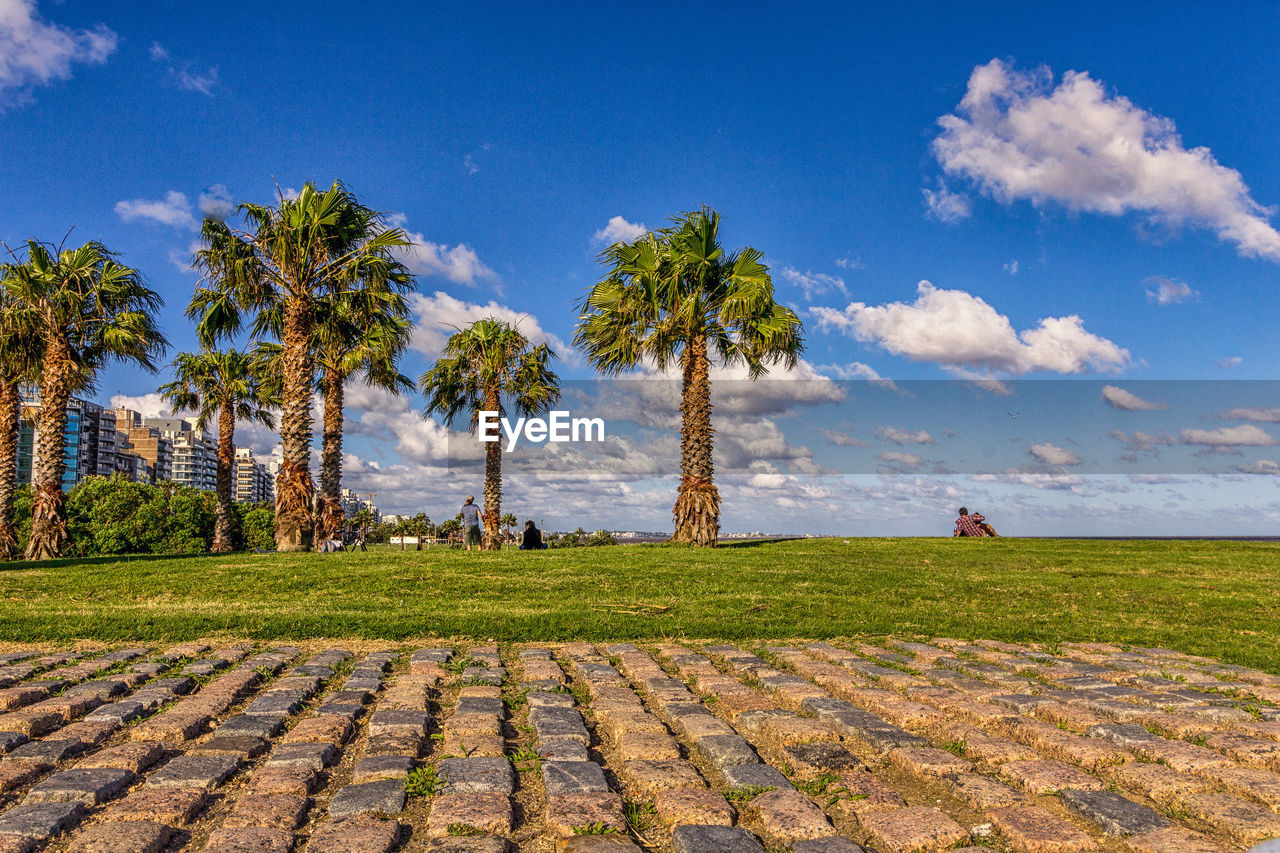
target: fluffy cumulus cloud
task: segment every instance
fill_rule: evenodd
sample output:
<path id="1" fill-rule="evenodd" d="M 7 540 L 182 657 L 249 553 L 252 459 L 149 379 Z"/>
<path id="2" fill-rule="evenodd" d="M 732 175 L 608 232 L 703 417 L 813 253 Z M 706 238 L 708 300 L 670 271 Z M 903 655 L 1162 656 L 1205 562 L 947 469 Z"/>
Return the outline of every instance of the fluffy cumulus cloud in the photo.
<path id="1" fill-rule="evenodd" d="M 1078 465 L 1082 461 L 1073 451 L 1047 443 L 1031 445 L 1028 449 L 1028 454 L 1039 463 L 1057 467 Z"/>
<path id="2" fill-rule="evenodd" d="M 832 445 L 846 447 L 856 447 L 867 446 L 868 442 L 845 432 L 830 429 L 822 428 L 819 431 L 825 440 Z"/>
<path id="3" fill-rule="evenodd" d="M 1172 227 L 1187 224 L 1208 229 L 1235 246 L 1240 254 L 1280 261 L 1280 235 L 1269 221 L 1272 211 L 1254 200 L 1240 173 L 1219 163 L 1207 147 L 1185 148 L 1172 120 L 1151 114 L 1122 96 L 1110 93 L 1086 72 L 1068 71 L 1057 85 L 1046 67 L 1023 72 L 998 59 L 973 69 L 966 94 L 954 112 L 938 119 L 942 130 L 932 149 L 947 174 L 967 179 L 1003 203 L 1026 199 L 1035 204 L 1058 203 L 1071 210 L 1113 215 L 1135 212 Z"/>
<path id="4" fill-rule="evenodd" d="M 235 211 L 236 206 L 227 187 L 221 184 L 214 184 L 204 190 L 199 196 L 198 205 L 201 214 L 206 218 L 222 221 L 230 217 Z"/>
<path id="5" fill-rule="evenodd" d="M 121 394 L 113 395 L 110 399 L 110 407 L 114 409 L 130 409 L 137 412 L 144 418 L 159 418 L 170 417 L 175 414 L 168 403 L 162 399 L 158 392 L 153 392 L 142 395 L 127 395 Z"/>
<path id="6" fill-rule="evenodd" d="M 398 251 L 400 258 L 410 271 L 421 276 L 442 276 L 450 281 L 474 287 L 483 281 L 498 281 L 497 273 L 481 261 L 474 249 L 463 243 L 452 246 L 427 240 L 422 233 L 406 230 L 406 237 L 413 244 Z M 389 224 L 405 229 L 407 217 L 403 214 L 394 214 L 388 218 Z"/>
<path id="7" fill-rule="evenodd" d="M 572 356 L 572 351 L 564 341 L 543 329 L 535 316 L 516 310 L 492 300 L 485 304 L 464 301 L 441 291 L 429 295 L 414 293 L 407 297 L 415 321 L 409 347 L 433 359 L 440 354 L 449 336 L 476 321 L 487 318 L 496 318 L 515 325 L 535 344 L 548 343 L 562 360 Z"/>
<path id="8" fill-rule="evenodd" d="M 1148 286 L 1146 290 L 1148 301 L 1163 306 L 1173 305 L 1193 301 L 1200 295 L 1186 283 L 1160 276 L 1153 276 L 1144 281 Z"/>
<path id="9" fill-rule="evenodd" d="M 71 78 L 74 63 L 102 64 L 117 49 L 118 35 L 101 23 L 91 29 L 72 29 L 46 21 L 38 14 L 34 0 L 0 0 L 0 109 L 27 102 L 34 87 Z"/>
<path id="10" fill-rule="evenodd" d="M 877 434 L 884 439 L 900 446 L 911 444 L 923 445 L 935 443 L 931 435 L 925 429 L 914 432 L 890 426 L 881 426 L 877 425 Z"/>
<path id="11" fill-rule="evenodd" d="M 885 451 L 877 454 L 876 458 L 885 463 L 895 468 L 908 469 L 912 469 L 917 468 L 923 464 L 924 460 L 920 455 L 912 453 L 897 451 Z"/>
<path id="12" fill-rule="evenodd" d="M 1280 477 L 1280 464 L 1272 460 L 1261 459 L 1256 462 L 1246 465 L 1235 466 L 1236 470 L 1249 474 L 1256 474 L 1274 476 Z"/>
<path id="13" fill-rule="evenodd" d="M 628 221 L 623 217 L 619 215 L 610 218 L 605 227 L 595 232 L 592 239 L 596 244 L 611 245 L 618 242 L 633 242 L 650 230 L 642 223 L 633 223 Z"/>
<path id="14" fill-rule="evenodd" d="M 888 351 L 918 361 L 932 361 L 954 371 L 967 368 L 1018 374 L 1041 371 L 1069 374 L 1091 371 L 1120 371 L 1132 363 L 1129 351 L 1106 339 L 1087 332 L 1079 315 L 1043 318 L 1037 327 L 1016 333 L 1009 319 L 982 299 L 960 290 L 942 290 L 927 281 L 920 281 L 914 303 L 895 302 L 878 307 L 855 301 L 842 310 L 821 306 L 810 309 L 820 329 L 841 331 L 861 341 L 874 342 Z"/>
<path id="15" fill-rule="evenodd" d="M 137 199 L 118 201 L 114 208 L 116 214 L 127 223 L 140 219 L 151 220 L 162 224 L 194 230 L 199 227 L 198 221 L 193 213 L 191 202 L 185 194 L 177 191 L 168 191 L 163 200 Z"/>
<path id="16" fill-rule="evenodd" d="M 1187 444 L 1219 448 L 1271 446 L 1277 444 L 1276 439 L 1260 428 L 1252 424 L 1246 424 L 1234 427 L 1226 427 L 1214 430 L 1194 429 L 1185 429 L 1181 431 L 1182 441 Z"/>
<path id="17" fill-rule="evenodd" d="M 1126 411 L 1148 411 L 1168 409 L 1168 404 L 1146 400 L 1122 388 L 1112 385 L 1107 385 L 1102 388 L 1101 397 L 1105 403 L 1115 409 Z"/>
<path id="18" fill-rule="evenodd" d="M 779 272 L 779 276 L 785 281 L 801 290 L 804 299 L 811 300 L 816 296 L 825 295 L 829 293 L 839 293 L 848 296 L 848 290 L 842 277 L 810 272 L 802 272 L 790 266 L 785 266 Z"/>

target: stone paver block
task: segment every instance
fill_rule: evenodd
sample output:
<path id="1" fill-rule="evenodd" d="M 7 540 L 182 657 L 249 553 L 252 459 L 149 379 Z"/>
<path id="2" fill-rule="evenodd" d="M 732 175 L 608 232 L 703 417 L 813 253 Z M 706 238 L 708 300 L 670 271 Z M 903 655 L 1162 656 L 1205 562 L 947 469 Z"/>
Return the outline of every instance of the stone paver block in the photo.
<path id="1" fill-rule="evenodd" d="M 133 784 L 135 778 L 133 773 L 128 770 L 108 768 L 77 768 L 58 773 L 36 785 L 28 794 L 25 801 L 34 803 L 47 802 L 78 802 L 90 807 L 118 798 Z"/>
<path id="2" fill-rule="evenodd" d="M 548 796 L 568 794 L 605 793 L 610 789 L 600 766 L 591 761 L 566 762 L 544 762 L 541 769 L 544 787 Z"/>
<path id="3" fill-rule="evenodd" d="M 288 765 L 264 765 L 249 775 L 246 785 L 248 791 L 267 794 L 286 794 L 307 797 L 315 787 L 318 771 L 308 766 Z"/>
<path id="4" fill-rule="evenodd" d="M 556 836 L 570 837 L 576 834 L 574 829 L 590 825 L 615 828 L 624 832 L 626 827 L 620 795 L 613 793 L 571 793 L 548 795 L 546 805 L 547 826 Z"/>
<path id="5" fill-rule="evenodd" d="M 86 716 L 86 720 L 94 720 L 111 721 L 123 724 L 131 721 L 141 716 L 145 712 L 145 707 L 141 702 L 126 700 L 101 706 Z"/>
<path id="6" fill-rule="evenodd" d="M 499 793 L 510 796 L 515 787 L 515 774 L 508 759 L 495 757 L 447 758 L 440 762 L 437 768 L 438 777 L 446 783 L 445 792 L 454 794 L 469 793 Z"/>
<path id="7" fill-rule="evenodd" d="M 991 809 L 985 815 L 1005 838 L 1018 849 L 1033 853 L 1073 853 L 1096 850 L 1096 846 L 1092 838 L 1081 830 L 1045 809 L 1035 806 L 1014 806 Z"/>
<path id="8" fill-rule="evenodd" d="M 54 765 L 70 759 L 84 751 L 84 744 L 78 740 L 57 738 L 27 742 L 13 750 L 7 758 L 12 762 L 33 762 L 46 765 Z"/>
<path id="9" fill-rule="evenodd" d="M 368 734 L 373 735 L 394 733 L 405 734 L 411 734 L 421 737 L 425 737 L 428 730 L 429 715 L 423 711 L 405 710 L 380 710 L 374 712 L 368 722 Z"/>
<path id="10" fill-rule="evenodd" d="M 0 836 L 17 836 L 30 839 L 45 840 L 53 837 L 75 825 L 84 813 L 84 806 L 78 802 L 21 804 L 0 815 Z"/>
<path id="11" fill-rule="evenodd" d="M 426 849 L 432 853 L 509 853 L 514 849 L 504 838 L 482 837 L 448 837 L 433 839 Z"/>
<path id="12" fill-rule="evenodd" d="M 144 786 L 130 794 L 111 808 L 112 819 L 123 821 L 151 821 L 177 827 L 188 826 L 205 806 L 207 793 L 200 789 L 181 789 L 149 788 Z"/>
<path id="13" fill-rule="evenodd" d="M 786 762 L 793 768 L 797 777 L 806 778 L 833 772 L 838 773 L 858 769 L 863 765 L 842 745 L 834 743 L 813 743 L 788 746 L 781 750 L 781 754 Z"/>
<path id="14" fill-rule="evenodd" d="M 351 721 L 343 716 L 325 715 L 312 717 L 301 721 L 284 736 L 282 743 L 332 743 L 339 746 L 343 745 L 351 735 L 353 728 Z"/>
<path id="15" fill-rule="evenodd" d="M 383 780 L 349 785 L 343 788 L 335 794 L 329 805 L 329 814 L 334 817 L 348 817 L 362 813 L 397 814 L 403 810 L 406 802 L 406 795 L 403 783 L 398 780 Z"/>
<path id="16" fill-rule="evenodd" d="M 647 799 L 659 791 L 677 788 L 704 788 L 705 784 L 695 767 L 689 762 L 682 759 L 666 760 L 639 760 L 624 762 L 622 771 L 628 785 Z"/>
<path id="17" fill-rule="evenodd" d="M 940 810 L 923 806 L 915 806 L 888 811 L 874 812 L 860 816 L 861 826 L 872 842 L 887 853 L 913 853 L 917 851 L 945 850 L 969 838 L 969 832 Z"/>
<path id="18" fill-rule="evenodd" d="M 824 838 L 798 841 L 790 847 L 792 853 L 866 853 L 864 848 L 850 840 L 841 836 L 832 836 Z M 975 849 L 971 848 L 971 853 Z"/>
<path id="19" fill-rule="evenodd" d="M 438 797 L 432 802 L 428 825 L 429 833 L 435 837 L 450 834 L 450 827 L 464 827 L 484 833 L 504 835 L 510 833 L 514 819 L 510 796 L 502 793 L 465 793 L 461 794 L 446 794 Z"/>
<path id="20" fill-rule="evenodd" d="M 1178 772 L 1163 765 L 1151 763 L 1130 763 L 1107 769 L 1107 776 L 1121 786 L 1140 792 L 1151 799 L 1163 803 L 1175 803 L 1188 794 L 1206 791 L 1212 787 L 1209 783 L 1202 779 Z"/>
<path id="21" fill-rule="evenodd" d="M 671 826 L 688 824 L 695 825 L 715 825 L 732 826 L 737 812 L 722 794 L 710 790 L 693 788 L 659 790 L 654 797 L 654 806 L 660 820 L 665 824 Z"/>
<path id="22" fill-rule="evenodd" d="M 78 835 L 68 849 L 68 853 L 159 853 L 167 843 L 172 831 L 170 827 L 153 821 L 119 821 L 110 820 L 89 827 Z"/>
<path id="23" fill-rule="evenodd" d="M 588 748 L 578 739 L 553 738 L 548 740 L 540 740 L 537 745 L 538 752 L 546 761 L 574 761 L 583 762 L 591 760 Z"/>
<path id="24" fill-rule="evenodd" d="M 356 783 L 381 779 L 405 779 L 414 766 L 414 759 L 408 756 L 374 756 L 364 758 L 358 762 L 353 772 L 352 781 Z"/>
<path id="25" fill-rule="evenodd" d="M 171 710 L 140 724 L 129 730 L 130 736 L 133 740 L 179 744 L 197 737 L 204 731 L 213 718 L 209 715 L 201 712 L 189 713 L 179 713 L 176 707 Z"/>
<path id="26" fill-rule="evenodd" d="M 778 789 L 785 789 L 793 787 L 784 775 L 773 767 L 763 764 L 743 764 L 726 767 L 721 770 L 727 788 L 771 787 Z"/>
<path id="27" fill-rule="evenodd" d="M 672 836 L 672 843 L 676 853 L 764 853 L 764 848 L 752 834 L 741 828 L 715 825 L 702 826 L 698 825 L 675 826 Z"/>
<path id="28" fill-rule="evenodd" d="M 271 751 L 265 762 L 265 766 L 270 767 L 292 766 L 310 768 L 318 772 L 336 761 L 339 753 L 333 744 L 323 743 L 297 743 L 295 744 L 281 744 Z"/>
<path id="29" fill-rule="evenodd" d="M 1263 806 L 1225 794 L 1197 793 L 1182 798 L 1181 805 L 1188 812 L 1240 842 L 1251 843 L 1280 837 L 1280 816 Z"/>
<path id="30" fill-rule="evenodd" d="M 698 757 L 715 768 L 722 769 L 730 766 L 748 764 L 758 764 L 760 760 L 748 742 L 737 733 L 731 734 L 709 735 L 695 741 L 693 750 Z"/>
<path id="31" fill-rule="evenodd" d="M 1254 768 L 1237 767 L 1208 770 L 1203 773 L 1205 777 L 1227 788 L 1231 793 L 1258 801 L 1270 807 L 1275 811 L 1280 812 L 1280 774 Z"/>
<path id="32" fill-rule="evenodd" d="M 200 788 L 208 791 L 219 786 L 232 776 L 240 766 L 240 760 L 234 756 L 214 754 L 210 755 L 182 755 L 175 758 L 148 777 L 146 783 L 149 787 L 166 788 Z"/>
<path id="33" fill-rule="evenodd" d="M 230 718 L 221 724 L 215 731 L 220 735 L 234 735 L 253 736 L 263 738 L 270 738 L 278 735 L 283 728 L 283 719 L 275 716 L 253 715 L 242 714 Z"/>
<path id="34" fill-rule="evenodd" d="M 495 736 L 500 734 L 502 730 L 501 718 L 485 714 L 473 714 L 459 715 L 455 714 L 445 721 L 443 728 L 446 735 L 463 736 Z M 585 735 L 585 728 L 581 729 Z"/>
<path id="35" fill-rule="evenodd" d="M 28 741 L 28 736 L 19 732 L 0 731 L 0 756 L 6 753 Z M 2 725 L 2 718 L 0 718 L 0 725 Z"/>
<path id="36" fill-rule="evenodd" d="M 889 752 L 889 759 L 892 764 L 909 773 L 918 777 L 941 777 L 950 773 L 967 773 L 973 768 L 970 762 L 956 756 L 945 750 L 926 747 L 895 748 Z"/>
<path id="37" fill-rule="evenodd" d="M 3 721 L 6 730 L 18 732 L 32 738 L 41 736 L 55 729 L 64 722 L 62 714 L 58 712 L 37 710 L 33 709 L 10 712 L 4 716 Z"/>
<path id="38" fill-rule="evenodd" d="M 369 814 L 362 814 L 346 819 L 326 822 L 313 831 L 305 853 L 388 853 L 398 844 L 402 829 L 399 823 L 393 820 L 381 819 Z"/>
<path id="39" fill-rule="evenodd" d="M 620 735 L 617 741 L 617 753 L 619 760 L 648 759 L 652 760 L 675 759 L 682 757 L 674 739 L 664 733 L 640 732 L 628 732 Z"/>
<path id="40" fill-rule="evenodd" d="M 1071 788 L 1082 790 L 1101 790 L 1106 787 L 1100 780 L 1083 772 L 1056 761 L 1042 760 L 1044 761 L 1031 761 L 1009 762 L 1000 766 L 998 772 L 1005 779 L 1034 794 L 1052 794 L 1064 789 Z"/>
<path id="41" fill-rule="evenodd" d="M 1134 853 L 1226 853 L 1226 849 L 1202 834 L 1178 827 L 1171 827 L 1126 839 L 1126 848 Z"/>
<path id="42" fill-rule="evenodd" d="M 275 690 L 263 694 L 257 697 L 245 707 L 243 713 L 252 716 L 260 715 L 281 718 L 291 716 L 301 710 L 305 696 L 299 692 L 283 690 Z"/>
<path id="43" fill-rule="evenodd" d="M 800 840 L 821 838 L 835 835 L 836 831 L 821 809 L 806 796 L 795 790 L 781 790 L 762 794 L 751 800 L 745 807 L 747 815 L 758 823 L 765 837 L 784 844 Z"/>
<path id="44" fill-rule="evenodd" d="M 305 797 L 273 794 L 249 793 L 240 797 L 236 802 L 231 812 L 222 823 L 223 828 L 247 828 L 252 827 L 296 829 L 302 824 L 309 803 Z"/>
<path id="45" fill-rule="evenodd" d="M 1123 836 L 1140 834 L 1168 827 L 1171 823 L 1152 809 L 1109 791 L 1084 791 L 1068 789 L 1059 793 L 1059 800 L 1086 820 L 1109 834 Z"/>
<path id="46" fill-rule="evenodd" d="M 203 853 L 290 853 L 293 846 L 293 834 L 290 830 L 275 828 L 221 828 L 211 833 Z"/>
<path id="47" fill-rule="evenodd" d="M 220 735 L 215 733 L 214 737 L 189 749 L 187 754 L 212 754 L 233 756 L 243 760 L 248 760 L 256 758 L 264 754 L 269 746 L 267 741 L 256 736 L 240 735 Z"/>
<path id="48" fill-rule="evenodd" d="M 607 834 L 603 835 L 584 835 L 562 840 L 557 846 L 557 853 L 641 853 L 641 848 L 637 847 L 630 839 L 618 834 Z"/>
<path id="49" fill-rule="evenodd" d="M 19 789 L 53 765 L 49 763 L 24 762 L 7 761 L 0 763 L 0 793 L 6 793 Z"/>

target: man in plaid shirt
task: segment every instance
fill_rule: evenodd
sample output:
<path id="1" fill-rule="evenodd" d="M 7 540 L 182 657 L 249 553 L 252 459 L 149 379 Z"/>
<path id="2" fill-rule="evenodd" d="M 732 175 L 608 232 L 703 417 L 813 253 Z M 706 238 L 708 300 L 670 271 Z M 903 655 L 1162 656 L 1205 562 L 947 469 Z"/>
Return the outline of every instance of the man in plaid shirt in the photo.
<path id="1" fill-rule="evenodd" d="M 959 517 L 956 521 L 953 533 L 953 537 L 981 537 L 993 535 L 989 526 L 985 524 L 986 518 L 979 513 L 969 514 L 968 508 L 962 507 L 959 510 Z"/>

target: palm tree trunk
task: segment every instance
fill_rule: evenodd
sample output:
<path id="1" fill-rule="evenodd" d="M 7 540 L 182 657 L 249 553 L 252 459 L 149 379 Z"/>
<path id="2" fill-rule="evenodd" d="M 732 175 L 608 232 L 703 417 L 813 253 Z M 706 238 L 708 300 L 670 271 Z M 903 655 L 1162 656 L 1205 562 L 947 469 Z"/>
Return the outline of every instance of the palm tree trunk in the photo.
<path id="1" fill-rule="evenodd" d="M 275 520 L 277 549 L 281 551 L 309 550 L 313 540 L 313 507 L 314 487 L 310 472 L 310 445 L 312 434 L 311 403 L 313 372 L 310 342 L 313 314 L 312 306 L 302 298 L 288 297 L 284 311 L 283 358 L 283 389 L 281 431 L 284 457 L 276 484 Z"/>
<path id="2" fill-rule="evenodd" d="M 719 495 L 713 481 L 713 428 L 711 422 L 711 409 L 709 367 L 705 337 L 698 335 L 687 342 L 683 353 L 681 451 L 681 481 L 673 511 L 674 541 L 696 545 L 714 547 L 718 540 Z"/>
<path id="3" fill-rule="evenodd" d="M 229 401 L 224 401 L 219 415 L 219 428 L 217 474 L 217 497 L 214 533 L 211 548 L 212 553 L 230 552 L 233 548 L 232 536 L 233 496 L 233 474 L 235 466 L 235 448 L 234 441 L 235 419 L 234 404 Z"/>
<path id="4" fill-rule="evenodd" d="M 41 376 L 39 412 L 37 418 L 33 483 L 35 487 L 31 532 L 25 556 L 29 560 L 58 558 L 67 538 L 65 511 L 65 495 L 62 490 L 62 480 L 65 470 L 65 434 L 73 368 L 67 343 L 55 337 L 48 347 Z"/>
<path id="5" fill-rule="evenodd" d="M 324 384 L 323 439 L 320 477 L 322 500 L 317 527 L 318 535 L 324 539 L 338 538 L 341 534 L 344 518 L 341 502 L 341 477 L 344 393 L 344 379 L 338 371 L 325 368 Z"/>
<path id="6" fill-rule="evenodd" d="M 501 474 L 501 441 L 486 443 L 484 503 L 484 531 L 481 550 L 501 550 L 500 520 L 502 479 Z M 486 392 L 486 410 L 498 412 L 500 403 L 499 392 L 495 387 Z"/>
<path id="7" fill-rule="evenodd" d="M 21 401 L 18 383 L 0 379 L 0 560 L 12 560 L 18 556 L 16 533 L 14 523 L 14 502 L 16 490 L 16 459 L 20 421 Z"/>

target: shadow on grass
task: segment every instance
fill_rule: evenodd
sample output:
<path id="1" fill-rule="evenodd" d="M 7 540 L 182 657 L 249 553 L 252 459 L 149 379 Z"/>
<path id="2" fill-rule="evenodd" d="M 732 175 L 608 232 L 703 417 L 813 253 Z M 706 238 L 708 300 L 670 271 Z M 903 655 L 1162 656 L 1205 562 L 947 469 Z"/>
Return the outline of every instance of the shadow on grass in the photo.
<path id="1" fill-rule="evenodd" d="M 727 549 L 744 549 L 755 548 L 773 544 L 800 540 L 804 537 L 779 537 L 776 538 L 736 541 L 732 541 L 726 542 L 722 540 L 718 543 L 717 547 Z"/>
<path id="2" fill-rule="evenodd" d="M 25 561 L 16 561 L 8 563 L 0 563 L 0 572 L 40 568 L 58 568 L 70 566 L 81 566 L 110 563 L 146 562 L 164 560 L 206 558 L 218 556 L 225 557 L 237 554 L 245 554 L 250 552 L 231 552 L 222 554 L 202 553 L 172 554 L 131 554 L 65 557 L 47 560 Z"/>

